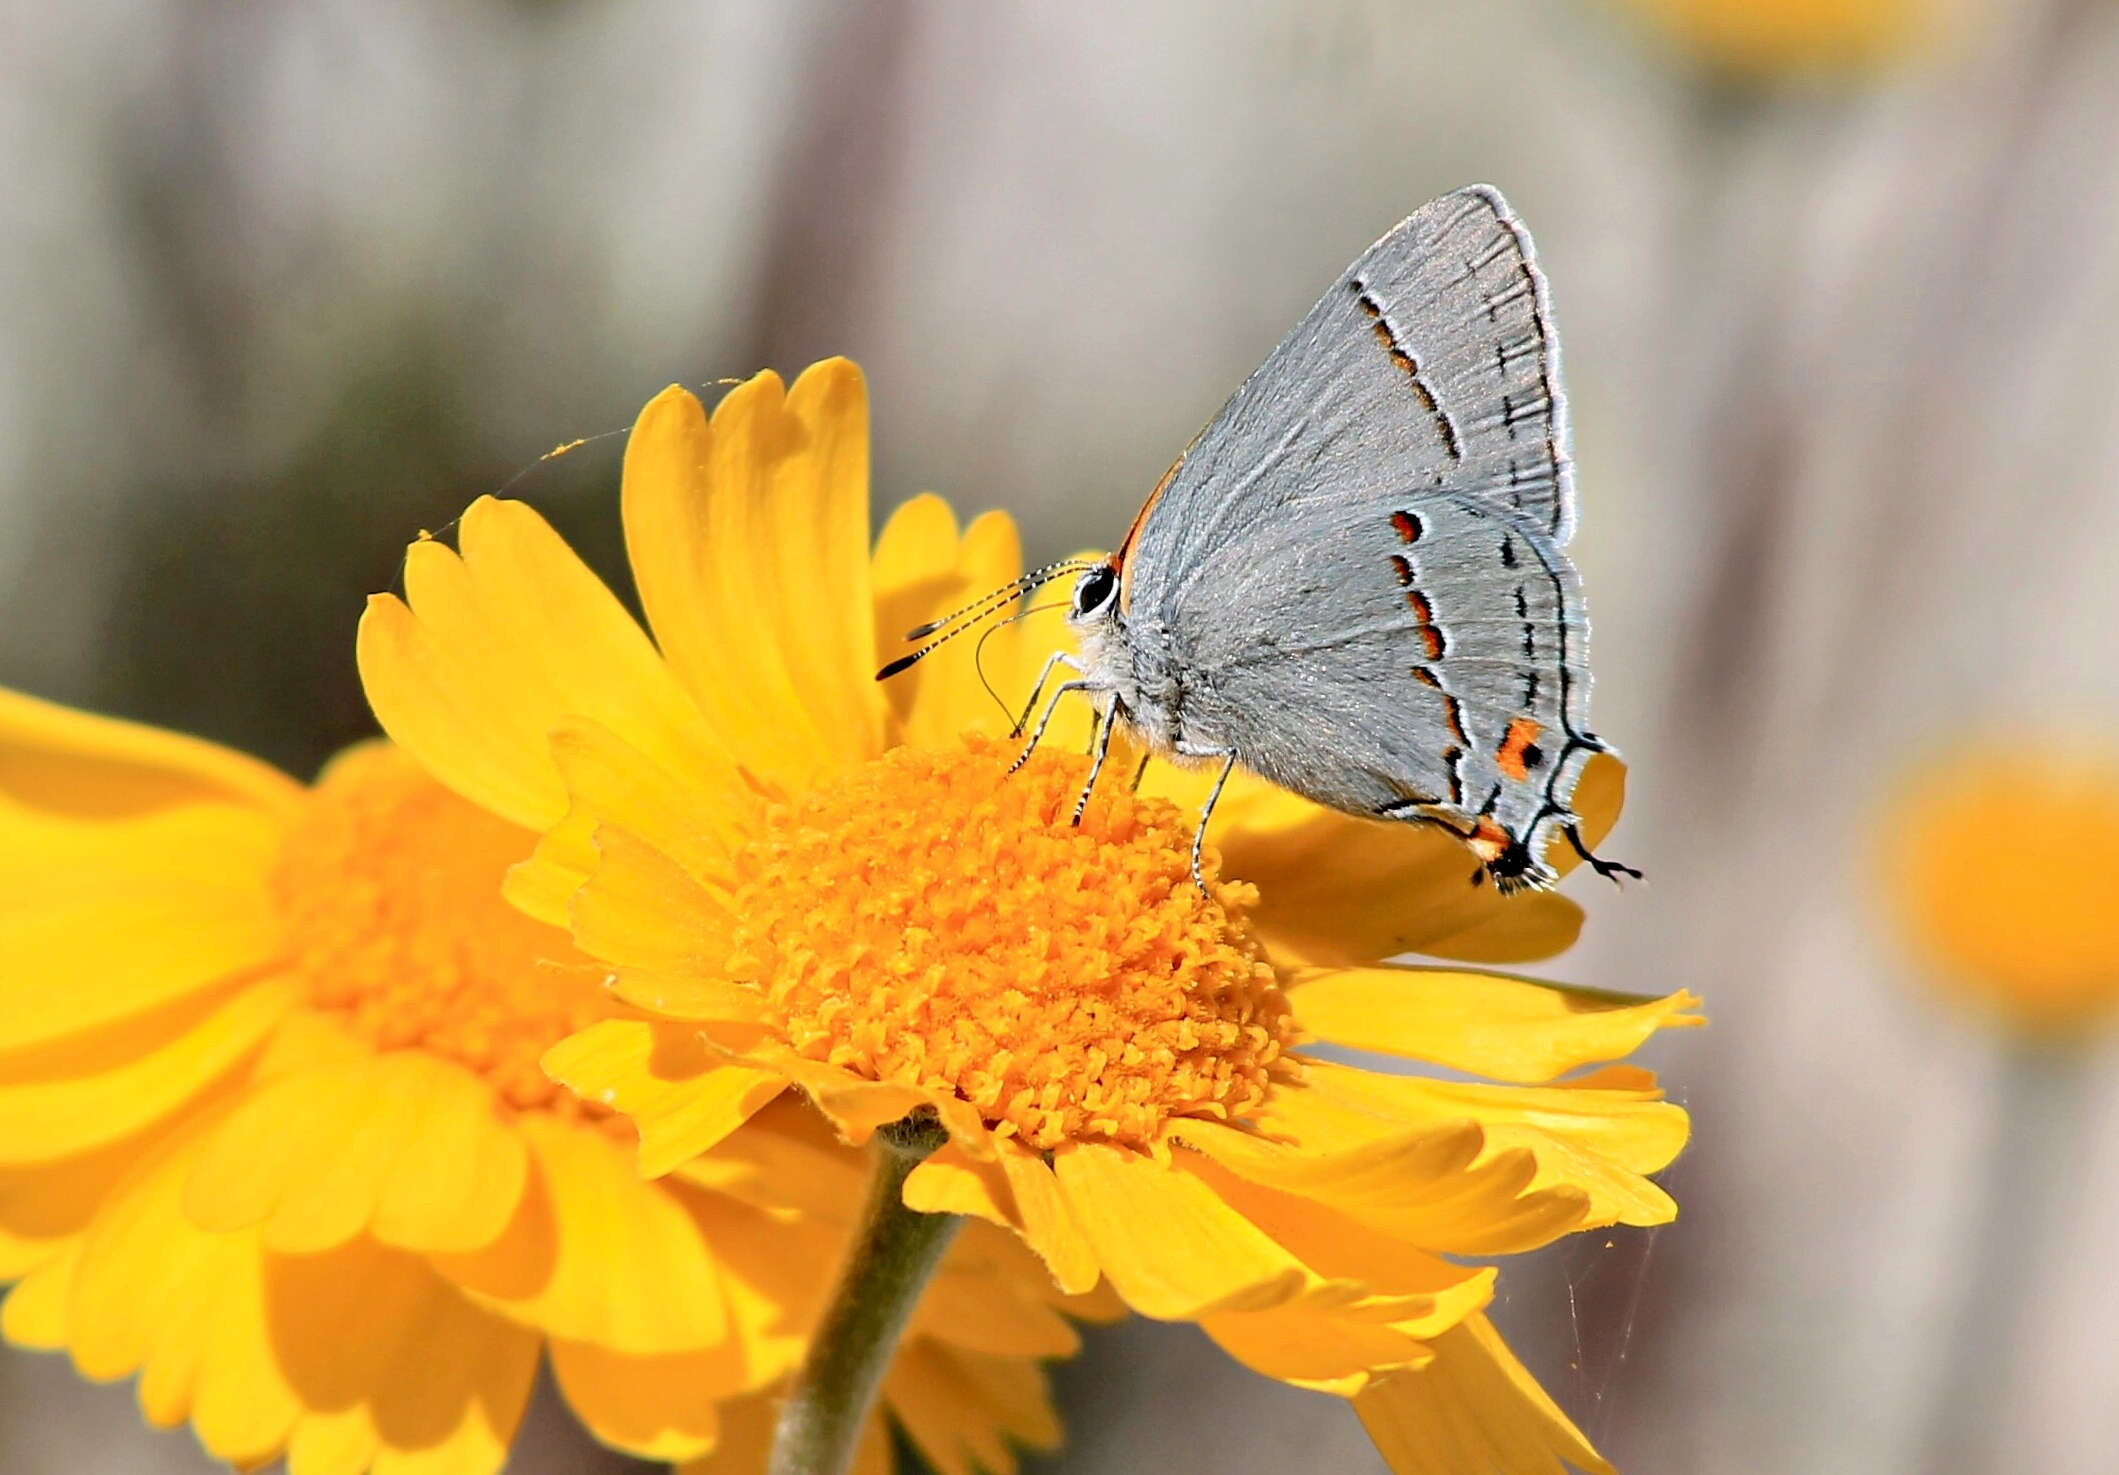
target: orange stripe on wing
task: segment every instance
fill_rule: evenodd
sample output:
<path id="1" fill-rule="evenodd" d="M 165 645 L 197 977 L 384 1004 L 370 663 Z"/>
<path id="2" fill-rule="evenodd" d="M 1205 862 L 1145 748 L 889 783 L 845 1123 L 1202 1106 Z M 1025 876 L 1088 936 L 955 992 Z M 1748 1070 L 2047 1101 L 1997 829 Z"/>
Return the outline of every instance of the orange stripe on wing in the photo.
<path id="1" fill-rule="evenodd" d="M 1108 563 L 1120 576 L 1120 610 L 1130 610 L 1130 570 L 1128 566 L 1129 555 L 1146 520 L 1164 492 L 1174 478 L 1189 452 L 1189 448 L 1172 462 L 1145 500 L 1118 548 L 1109 558 Z"/>

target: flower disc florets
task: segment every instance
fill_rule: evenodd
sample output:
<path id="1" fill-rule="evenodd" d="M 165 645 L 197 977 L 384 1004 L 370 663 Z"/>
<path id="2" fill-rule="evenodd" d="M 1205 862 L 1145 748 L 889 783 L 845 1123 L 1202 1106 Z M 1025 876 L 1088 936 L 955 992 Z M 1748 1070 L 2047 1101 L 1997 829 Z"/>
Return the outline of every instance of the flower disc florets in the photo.
<path id="1" fill-rule="evenodd" d="M 525 845 L 522 832 L 456 797 L 395 748 L 376 743 L 349 750 L 326 768 L 286 840 L 273 882 L 286 929 L 289 968 L 306 982 L 311 1005 L 338 1014 L 352 1030 L 383 1050 L 416 1048 L 451 1059 L 486 1077 L 512 1106 L 575 1113 L 579 1105 L 545 1076 L 537 1061 L 551 1044 L 613 1012 L 593 972 L 554 964 L 555 956 L 573 956 L 551 930 L 511 909 L 499 896 L 499 882 Z"/>
<path id="2" fill-rule="evenodd" d="M 739 930 L 728 968 L 765 991 L 789 1043 L 801 1054 L 870 1078 L 953 1094 L 973 1104 L 996 1131 L 1041 1149 L 1086 1139 L 1148 1146 L 1169 1116 L 1240 1117 L 1259 1102 L 1295 1029 L 1272 969 L 1245 924 L 1250 888 L 1223 884 L 1208 898 L 1192 883 L 1187 818 L 1166 802 L 1138 797 L 1115 782 L 1100 787 L 1079 828 L 1069 823 L 1084 776 L 1084 761 L 1040 754 L 1013 776 L 999 746 L 976 738 L 947 751 L 900 748 L 775 811 L 737 861 Z"/>

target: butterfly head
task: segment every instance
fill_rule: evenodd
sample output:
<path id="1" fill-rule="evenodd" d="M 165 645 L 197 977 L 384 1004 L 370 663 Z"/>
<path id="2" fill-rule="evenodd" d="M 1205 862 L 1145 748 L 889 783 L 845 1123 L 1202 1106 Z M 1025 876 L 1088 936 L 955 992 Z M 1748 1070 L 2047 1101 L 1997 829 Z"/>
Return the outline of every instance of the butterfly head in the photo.
<path id="1" fill-rule="evenodd" d="M 1106 561 L 1091 566 L 1078 577 L 1074 586 L 1067 614 L 1068 622 L 1078 627 L 1109 620 L 1115 615 L 1121 586 L 1120 572 L 1114 561 Z"/>

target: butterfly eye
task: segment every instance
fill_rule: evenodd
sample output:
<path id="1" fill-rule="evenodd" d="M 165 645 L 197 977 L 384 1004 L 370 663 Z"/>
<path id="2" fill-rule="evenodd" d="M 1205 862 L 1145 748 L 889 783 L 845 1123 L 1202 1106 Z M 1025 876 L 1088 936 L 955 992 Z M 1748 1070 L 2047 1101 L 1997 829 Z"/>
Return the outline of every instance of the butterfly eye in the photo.
<path id="1" fill-rule="evenodd" d="M 1087 572 L 1078 580 L 1073 593 L 1072 616 L 1078 620 L 1100 612 L 1113 601 L 1118 591 L 1119 580 L 1117 572 L 1108 565 L 1099 565 Z"/>

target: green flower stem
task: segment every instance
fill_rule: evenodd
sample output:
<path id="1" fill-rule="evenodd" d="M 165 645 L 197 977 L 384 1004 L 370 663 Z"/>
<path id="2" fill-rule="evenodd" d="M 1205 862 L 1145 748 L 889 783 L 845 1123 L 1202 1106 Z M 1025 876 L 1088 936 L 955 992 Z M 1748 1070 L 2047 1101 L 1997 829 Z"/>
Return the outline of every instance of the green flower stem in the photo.
<path id="1" fill-rule="evenodd" d="M 779 1415 L 767 1475 L 846 1475 L 868 1414 L 906 1322 L 963 1220 L 957 1215 L 917 1213 L 903 1206 L 902 1188 L 911 1171 L 944 1139 L 938 1124 L 918 1113 L 879 1131 L 872 1149 L 877 1163 L 869 1200 L 837 1287 Z"/>

